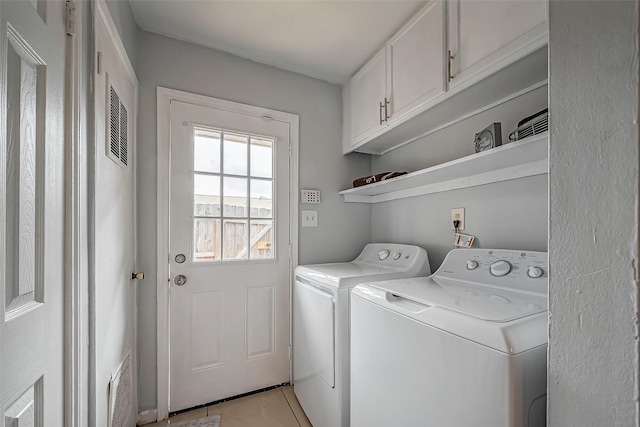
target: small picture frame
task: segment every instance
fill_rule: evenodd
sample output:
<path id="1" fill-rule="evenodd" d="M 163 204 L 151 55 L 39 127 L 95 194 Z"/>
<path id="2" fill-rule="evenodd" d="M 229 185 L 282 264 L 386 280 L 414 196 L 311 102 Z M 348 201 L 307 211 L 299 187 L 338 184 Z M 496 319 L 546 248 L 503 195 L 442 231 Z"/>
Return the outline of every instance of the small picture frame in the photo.
<path id="1" fill-rule="evenodd" d="M 474 141 L 476 154 L 477 153 L 488 150 L 502 145 L 501 123 L 497 122 L 490 125 L 475 135 L 475 139 Z"/>

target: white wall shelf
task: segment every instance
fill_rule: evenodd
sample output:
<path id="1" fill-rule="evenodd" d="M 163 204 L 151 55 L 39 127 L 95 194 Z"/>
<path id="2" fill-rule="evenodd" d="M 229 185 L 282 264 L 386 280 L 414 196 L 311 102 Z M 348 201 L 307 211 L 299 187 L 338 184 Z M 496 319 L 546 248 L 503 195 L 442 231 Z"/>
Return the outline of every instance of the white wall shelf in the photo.
<path id="1" fill-rule="evenodd" d="M 440 192 L 465 188 L 539 175 L 548 173 L 548 132 L 519 141 L 510 143 L 487 151 L 481 152 L 425 169 L 420 170 L 386 181 L 345 190 L 338 193 L 344 196 L 345 202 L 368 203 L 376 203 Z"/>

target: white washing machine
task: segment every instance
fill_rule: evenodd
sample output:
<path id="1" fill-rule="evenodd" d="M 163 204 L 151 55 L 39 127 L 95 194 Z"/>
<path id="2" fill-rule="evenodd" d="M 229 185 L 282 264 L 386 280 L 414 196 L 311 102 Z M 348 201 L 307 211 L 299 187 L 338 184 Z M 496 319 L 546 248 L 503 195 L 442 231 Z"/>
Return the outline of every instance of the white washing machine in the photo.
<path id="1" fill-rule="evenodd" d="M 539 252 L 473 249 L 463 249 L 450 251 L 439 269 L 431 277 L 394 280 L 361 284 L 353 289 L 351 304 L 351 427 L 386 427 L 391 426 L 414 427 L 544 427 L 546 423 L 546 368 L 548 308 L 547 254 Z"/>
<path id="2" fill-rule="evenodd" d="M 426 251 L 420 247 L 408 245 L 375 243 L 367 245 L 356 259 L 350 262 L 300 266 L 296 268 L 293 298 L 293 369 L 294 391 L 307 416 L 314 427 L 345 427 L 349 425 L 349 321 L 350 291 L 356 284 L 367 281 L 419 276 L 431 274 Z"/>

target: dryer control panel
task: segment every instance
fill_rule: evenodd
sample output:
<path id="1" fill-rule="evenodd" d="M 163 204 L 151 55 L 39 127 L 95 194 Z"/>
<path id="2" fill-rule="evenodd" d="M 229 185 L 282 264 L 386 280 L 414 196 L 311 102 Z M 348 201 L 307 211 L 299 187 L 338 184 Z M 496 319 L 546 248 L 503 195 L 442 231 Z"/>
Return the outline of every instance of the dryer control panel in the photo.
<path id="1" fill-rule="evenodd" d="M 429 275 L 431 271 L 429 265 L 427 254 L 423 248 L 413 245 L 389 243 L 372 243 L 366 245 L 358 257 L 352 262 L 377 265 L 384 267 L 391 267 L 408 272 L 407 277 L 415 276 Z"/>
<path id="2" fill-rule="evenodd" d="M 477 284 L 512 290 L 518 290 L 543 294 L 548 294 L 548 254 L 543 252 L 489 249 L 457 249 L 449 252 L 439 269 L 433 274 L 434 278 L 443 278 L 477 283 Z"/>

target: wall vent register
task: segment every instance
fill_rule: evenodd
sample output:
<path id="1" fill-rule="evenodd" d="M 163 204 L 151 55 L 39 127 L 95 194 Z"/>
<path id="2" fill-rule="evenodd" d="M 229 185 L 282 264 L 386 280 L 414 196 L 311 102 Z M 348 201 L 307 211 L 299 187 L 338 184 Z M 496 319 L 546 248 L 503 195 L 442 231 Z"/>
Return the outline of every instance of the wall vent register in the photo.
<path id="1" fill-rule="evenodd" d="M 108 134 L 106 139 L 107 143 L 107 155 L 115 162 L 123 166 L 128 166 L 128 112 L 113 86 L 110 85 L 108 117 L 107 123 L 109 123 L 108 130 Z"/>

